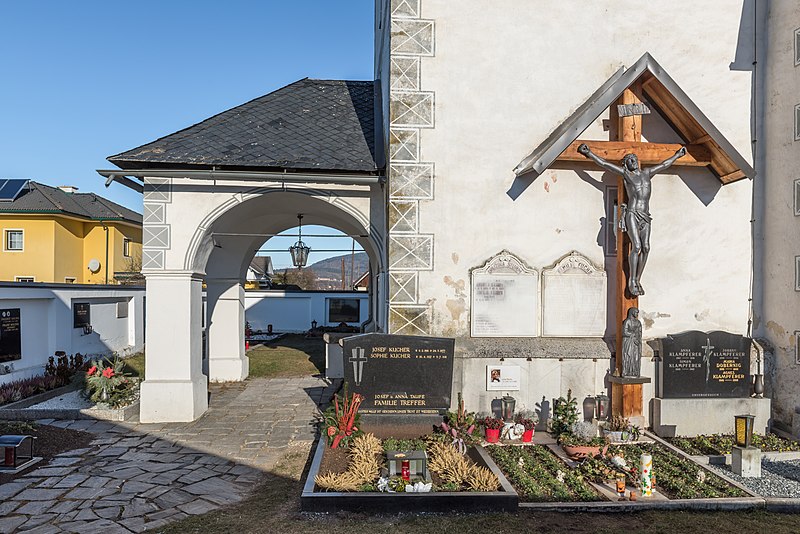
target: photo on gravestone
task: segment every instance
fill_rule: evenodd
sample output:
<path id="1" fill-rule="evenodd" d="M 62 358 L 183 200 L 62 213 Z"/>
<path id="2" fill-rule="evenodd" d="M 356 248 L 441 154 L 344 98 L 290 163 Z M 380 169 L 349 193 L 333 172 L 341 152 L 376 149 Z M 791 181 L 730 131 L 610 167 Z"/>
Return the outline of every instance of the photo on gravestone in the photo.
<path id="1" fill-rule="evenodd" d="M 344 379 L 350 390 L 363 396 L 360 412 L 367 414 L 442 414 L 450 409 L 451 402 L 455 339 L 442 338 L 376 334 L 363 334 L 343 339 Z"/>
<path id="2" fill-rule="evenodd" d="M 669 335 L 659 341 L 660 349 L 660 360 L 658 366 L 659 398 L 744 398 L 750 396 L 751 379 L 750 368 L 750 357 L 751 339 L 740 335 L 717 331 L 707 332 L 690 331 L 677 334 Z"/>
<path id="3" fill-rule="evenodd" d="M 9 362 L 21 359 L 21 316 L 19 307 L 10 309 L 0 309 L 0 362 Z"/>
<path id="4" fill-rule="evenodd" d="M 90 311 L 90 303 L 73 303 L 73 328 L 82 328 L 91 324 Z"/>

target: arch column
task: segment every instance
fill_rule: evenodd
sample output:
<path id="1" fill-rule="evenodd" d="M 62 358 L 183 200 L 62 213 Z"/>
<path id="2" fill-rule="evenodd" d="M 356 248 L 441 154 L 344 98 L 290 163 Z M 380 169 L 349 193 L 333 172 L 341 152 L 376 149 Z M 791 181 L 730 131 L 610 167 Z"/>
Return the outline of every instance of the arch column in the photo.
<path id="1" fill-rule="evenodd" d="M 206 287 L 208 354 L 209 381 L 214 382 L 241 381 L 248 377 L 249 371 L 249 360 L 245 353 L 245 291 L 240 279 L 206 278 Z"/>
<path id="2" fill-rule="evenodd" d="M 144 423 L 169 422 L 188 422 L 199 418 L 208 408 L 207 378 L 202 372 L 202 277 L 197 273 L 189 271 L 146 272 L 146 310 L 147 318 L 145 379 L 140 388 L 140 421 Z"/>

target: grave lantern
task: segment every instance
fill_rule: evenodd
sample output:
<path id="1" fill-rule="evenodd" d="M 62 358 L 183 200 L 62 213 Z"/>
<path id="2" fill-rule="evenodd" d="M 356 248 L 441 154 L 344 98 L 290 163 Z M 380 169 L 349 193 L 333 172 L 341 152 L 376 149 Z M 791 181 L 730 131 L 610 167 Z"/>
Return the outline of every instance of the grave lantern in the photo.
<path id="1" fill-rule="evenodd" d="M 509 395 L 504 395 L 501 400 L 502 412 L 502 416 L 505 422 L 512 422 L 514 417 L 515 405 L 516 401 L 515 398 Z"/>
<path id="2" fill-rule="evenodd" d="M 312 330 L 316 330 L 318 325 L 317 321 L 315 320 L 314 319 L 311 323 L 311 326 Z"/>
<path id="3" fill-rule="evenodd" d="M 0 437 L 0 446 L 4 451 L 4 461 L 2 467 L 6 470 L 14 470 L 19 466 L 32 460 L 33 458 L 33 437 L 28 435 L 4 435 Z"/>
<path id="4" fill-rule="evenodd" d="M 596 410 L 597 408 L 596 418 L 601 421 L 607 420 L 610 406 L 610 400 L 608 396 L 602 393 L 596 396 Z"/>
<path id="5" fill-rule="evenodd" d="M 406 451 L 386 451 L 387 464 L 389 469 L 389 477 L 403 475 L 404 479 L 410 481 L 415 478 L 419 478 L 426 482 L 430 482 L 431 478 L 427 464 L 427 452 L 423 450 L 410 450 Z"/>
<path id="6" fill-rule="evenodd" d="M 735 440 L 737 446 L 747 448 L 751 447 L 752 442 L 753 430 L 755 416 L 747 414 L 748 415 L 739 415 L 735 416 Z"/>
<path id="7" fill-rule="evenodd" d="M 297 214 L 298 222 L 298 241 L 288 249 L 292 258 L 292 262 L 294 266 L 300 269 L 305 266 L 306 266 L 309 254 L 311 249 L 302 240 L 302 221 L 303 215 L 301 214 Z"/>

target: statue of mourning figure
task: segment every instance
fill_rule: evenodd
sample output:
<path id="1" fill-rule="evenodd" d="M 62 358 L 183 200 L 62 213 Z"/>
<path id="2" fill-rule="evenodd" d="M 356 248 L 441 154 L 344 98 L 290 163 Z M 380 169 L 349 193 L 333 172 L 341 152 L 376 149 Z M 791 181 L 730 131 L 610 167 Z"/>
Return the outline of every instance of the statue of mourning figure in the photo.
<path id="1" fill-rule="evenodd" d="M 664 171 L 687 152 L 683 146 L 671 157 L 653 166 L 643 169 L 639 165 L 638 157 L 634 154 L 628 154 L 623 157 L 621 167 L 594 154 L 586 144 L 582 143 L 578 148 L 578 152 L 596 163 L 605 170 L 622 176 L 628 197 L 628 203 L 621 206 L 619 219 L 622 230 L 626 232 L 631 242 L 631 247 L 628 259 L 629 268 L 628 291 L 634 297 L 645 294 L 641 284 L 641 277 L 646 264 L 650 249 L 651 216 L 649 209 L 649 202 L 651 195 L 651 180 L 654 175 Z"/>
<path id="2" fill-rule="evenodd" d="M 638 318 L 639 310 L 635 306 L 628 309 L 627 316 L 622 325 L 622 356 L 621 376 L 626 377 L 639 377 L 641 370 L 642 340 L 642 325 Z"/>

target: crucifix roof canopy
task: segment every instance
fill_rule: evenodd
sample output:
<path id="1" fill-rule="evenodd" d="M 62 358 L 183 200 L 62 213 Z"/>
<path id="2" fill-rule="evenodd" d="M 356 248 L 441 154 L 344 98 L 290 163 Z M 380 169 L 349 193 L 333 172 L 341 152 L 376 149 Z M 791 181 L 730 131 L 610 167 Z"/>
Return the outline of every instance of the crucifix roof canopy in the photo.
<path id="1" fill-rule="evenodd" d="M 616 102 L 625 90 L 640 80 L 644 97 L 669 123 L 674 130 L 687 144 L 703 145 L 711 155 L 708 167 L 724 185 L 745 178 L 754 178 L 755 172 L 745 159 L 730 143 L 649 53 L 645 53 L 634 65 L 627 69 L 621 68 L 608 80 L 543 142 L 513 170 L 518 176 L 531 171 L 541 173 L 551 165 L 577 138 L 592 123 L 610 106 Z"/>

